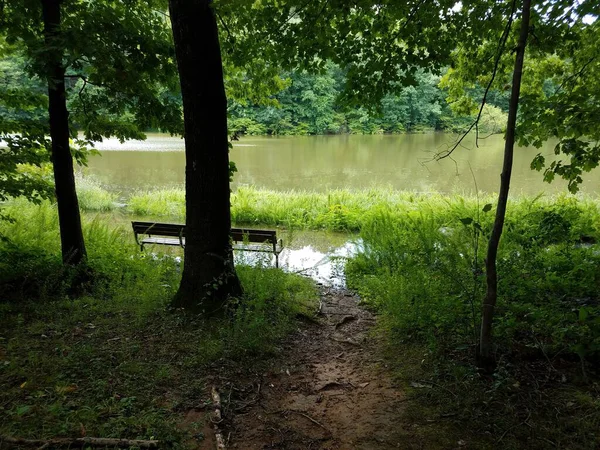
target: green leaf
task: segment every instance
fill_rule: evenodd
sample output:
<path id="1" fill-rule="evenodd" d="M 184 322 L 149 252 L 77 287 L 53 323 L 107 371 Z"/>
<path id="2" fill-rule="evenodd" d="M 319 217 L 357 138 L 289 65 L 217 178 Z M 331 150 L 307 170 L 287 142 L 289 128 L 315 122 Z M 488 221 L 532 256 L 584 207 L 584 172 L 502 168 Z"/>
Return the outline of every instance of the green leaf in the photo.
<path id="1" fill-rule="evenodd" d="M 26 414 L 31 410 L 31 406 L 27 405 L 18 406 L 16 411 L 17 415 L 22 416 Z"/>
<path id="2" fill-rule="evenodd" d="M 579 309 L 579 321 L 583 322 L 589 317 L 589 313 L 587 309 L 583 307 Z"/>
<path id="3" fill-rule="evenodd" d="M 482 210 L 484 213 L 487 212 L 489 212 L 492 208 L 492 204 L 489 203 L 485 205 Z"/>
<path id="4" fill-rule="evenodd" d="M 471 224 L 473 221 L 473 219 L 468 217 L 466 218 L 461 218 L 459 219 L 463 224 L 467 226 Z"/>

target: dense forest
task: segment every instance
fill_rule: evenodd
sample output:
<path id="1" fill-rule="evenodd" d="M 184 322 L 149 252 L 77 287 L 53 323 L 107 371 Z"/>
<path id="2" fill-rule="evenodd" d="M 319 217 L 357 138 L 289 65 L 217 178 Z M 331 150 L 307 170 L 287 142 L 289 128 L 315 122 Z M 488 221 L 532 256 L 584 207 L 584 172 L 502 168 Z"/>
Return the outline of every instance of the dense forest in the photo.
<path id="1" fill-rule="evenodd" d="M 447 94 L 440 86 L 440 77 L 419 70 L 416 74 L 414 86 L 400 87 L 397 93 L 385 96 L 377 106 L 357 108 L 342 104 L 339 100 L 345 81 L 344 72 L 335 64 L 328 64 L 321 75 L 302 72 L 284 73 L 280 75 L 285 83 L 282 91 L 274 95 L 275 106 L 255 106 L 231 102 L 229 108 L 231 131 L 252 135 L 304 135 L 349 133 L 354 134 L 367 134 L 417 132 L 434 130 L 463 131 L 474 118 L 469 115 L 461 115 L 452 110 Z M 489 97 L 482 119 L 482 130 L 489 133 L 501 133 L 506 121 L 505 114 L 508 108 L 508 93 L 494 91 Z M 476 98 L 481 99 L 484 90 L 474 87 L 470 93 Z"/>
<path id="2" fill-rule="evenodd" d="M 283 72 L 277 75 L 280 80 L 279 89 L 259 104 L 254 104 L 247 100 L 240 101 L 230 100 L 228 108 L 230 134 L 271 135 L 370 134 L 439 131 L 462 132 L 472 121 L 475 116 L 454 111 L 442 77 L 421 70 L 416 73 L 414 85 L 397 87 L 395 94 L 386 95 L 378 104 L 365 107 L 358 107 L 346 104 L 339 99 L 345 82 L 345 75 L 338 65 L 329 62 L 321 73 L 311 73 L 304 71 Z M 26 64 L 22 57 L 6 56 L 0 62 L 0 73 L 4 82 L 3 93 L 26 87 L 30 93 L 43 91 L 43 85 L 25 76 Z M 481 130 L 487 133 L 500 133 L 505 125 L 508 106 L 508 93 L 495 90 L 488 93 L 487 103 L 481 118 Z M 77 105 L 80 101 L 77 89 L 82 87 L 84 82 L 74 77 L 70 83 L 71 104 Z M 475 86 L 468 91 L 475 101 L 480 101 L 483 95 L 483 88 Z M 0 104 L 0 117 L 14 121 L 14 112 Z M 116 115 L 123 124 L 133 116 L 126 107 Z M 154 124 L 154 130 L 161 130 L 160 124 Z M 85 124 L 75 124 L 79 128 L 83 128 Z M 175 92 L 174 97 L 181 96 Z"/>

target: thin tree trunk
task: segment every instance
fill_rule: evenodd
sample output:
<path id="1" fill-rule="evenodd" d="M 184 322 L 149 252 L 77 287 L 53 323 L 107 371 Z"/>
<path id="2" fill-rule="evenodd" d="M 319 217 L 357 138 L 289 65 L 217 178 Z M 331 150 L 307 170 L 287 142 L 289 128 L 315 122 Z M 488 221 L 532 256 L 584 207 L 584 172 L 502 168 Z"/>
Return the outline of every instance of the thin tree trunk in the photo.
<path id="1" fill-rule="evenodd" d="M 227 105 L 224 86 L 222 64 L 216 19 L 209 0 L 170 0 L 169 5 L 183 101 L 186 162 L 186 246 L 184 252 L 184 267 L 180 287 L 173 301 L 174 306 L 209 315 L 221 312 L 228 298 L 240 296 L 242 289 L 234 267 L 230 236 L 231 223 L 230 208 L 229 164 L 227 126 Z"/>
<path id="2" fill-rule="evenodd" d="M 73 168 L 73 160 L 69 145 L 69 127 L 64 76 L 65 72 L 62 59 L 63 55 L 60 42 L 61 0 L 42 0 L 42 8 L 46 49 L 46 60 L 48 77 L 49 113 L 49 119 L 51 143 L 51 157 L 53 165 L 56 197 L 58 209 L 63 264 L 77 265 L 86 257 L 86 251 L 83 236 Z"/>
<path id="3" fill-rule="evenodd" d="M 495 359 L 492 353 L 492 326 L 495 306 L 497 299 L 497 274 L 496 261 L 498 248 L 504 224 L 512 170 L 515 136 L 516 121 L 519 102 L 523 64 L 528 35 L 531 4 L 531 0 L 523 0 L 522 19 L 519 40 L 516 52 L 511 95 L 509 107 L 502 174 L 498 202 L 494 224 L 489 241 L 486 262 L 487 291 L 483 305 L 479 352 L 478 353 L 478 365 L 489 373 L 495 369 Z"/>

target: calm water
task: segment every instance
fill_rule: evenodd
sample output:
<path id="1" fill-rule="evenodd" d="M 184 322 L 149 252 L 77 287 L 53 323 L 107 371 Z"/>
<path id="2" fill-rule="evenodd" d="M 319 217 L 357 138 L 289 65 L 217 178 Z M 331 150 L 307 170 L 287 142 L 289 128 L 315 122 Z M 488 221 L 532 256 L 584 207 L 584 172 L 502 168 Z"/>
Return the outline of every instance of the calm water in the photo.
<path id="1" fill-rule="evenodd" d="M 299 189 L 324 191 L 335 188 L 392 187 L 396 189 L 426 192 L 459 193 L 475 193 L 475 186 L 471 168 L 480 191 L 496 192 L 498 188 L 504 140 L 499 134 L 480 141 L 478 149 L 472 140 L 454 152 L 453 160 L 431 161 L 435 154 L 452 145 L 456 136 L 441 133 L 406 135 L 356 136 L 264 137 L 248 137 L 234 143 L 230 156 L 238 167 L 233 186 L 248 185 L 279 190 Z M 88 169 L 84 169 L 84 176 L 92 176 L 109 189 L 126 194 L 134 190 L 184 186 L 184 146 L 181 138 L 151 133 L 146 141 L 132 141 L 121 144 L 116 140 L 107 140 L 97 145 L 103 156 L 90 158 Z M 529 194 L 566 192 L 566 183 L 559 181 L 549 184 L 543 182 L 541 173 L 530 170 L 529 164 L 538 151 L 553 160 L 552 144 L 540 150 L 524 148 L 516 149 L 512 189 L 512 194 Z M 600 192 L 600 171 L 584 174 L 584 192 L 595 193 Z"/>

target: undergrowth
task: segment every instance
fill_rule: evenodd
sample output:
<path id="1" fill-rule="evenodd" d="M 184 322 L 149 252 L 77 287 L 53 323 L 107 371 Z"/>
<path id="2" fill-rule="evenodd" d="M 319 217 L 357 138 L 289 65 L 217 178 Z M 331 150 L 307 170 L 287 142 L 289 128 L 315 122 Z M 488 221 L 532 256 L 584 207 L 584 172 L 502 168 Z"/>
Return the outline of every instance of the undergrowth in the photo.
<path id="1" fill-rule="evenodd" d="M 140 253 L 128 228 L 115 228 L 98 219 L 84 218 L 84 230 L 89 257 L 89 269 L 64 269 L 61 264 L 56 209 L 47 202 L 37 207 L 18 200 L 7 208 L 16 223 L 0 222 L 0 228 L 9 241 L 0 243 L 0 428 L 0 434 L 25 438 L 78 437 L 85 436 L 150 439 L 154 438 L 180 446 L 193 441 L 190 431 L 179 428 L 184 412 L 207 403 L 207 378 L 227 365 L 254 365 L 276 350 L 276 344 L 292 328 L 297 313 L 307 313 L 315 300 L 316 294 L 312 281 L 268 267 L 237 266 L 245 293 L 227 319 L 208 321 L 192 318 L 167 306 L 179 282 L 181 267 L 175 253 Z"/>
<path id="2" fill-rule="evenodd" d="M 379 328 L 388 346 L 388 358 L 417 400 L 410 405 L 408 414 L 419 424 L 429 417 L 447 431 L 443 446 L 471 445 L 475 448 L 599 448 L 600 390 L 598 383 L 600 355 L 600 214 L 597 202 L 564 196 L 550 199 L 523 199 L 511 201 L 498 257 L 499 296 L 494 323 L 494 335 L 498 369 L 492 378 L 479 374 L 473 365 L 480 324 L 481 302 L 485 292 L 484 256 L 493 221 L 492 208 L 483 202 L 453 198 L 445 202 L 434 201 L 421 202 L 417 208 L 379 210 L 379 214 L 366 216 L 361 228 L 363 251 L 348 262 L 346 270 L 349 285 L 358 291 L 364 301 L 380 313 Z"/>

